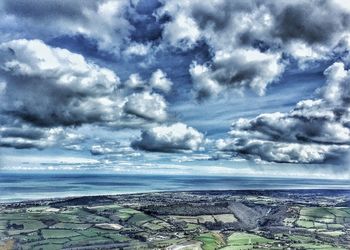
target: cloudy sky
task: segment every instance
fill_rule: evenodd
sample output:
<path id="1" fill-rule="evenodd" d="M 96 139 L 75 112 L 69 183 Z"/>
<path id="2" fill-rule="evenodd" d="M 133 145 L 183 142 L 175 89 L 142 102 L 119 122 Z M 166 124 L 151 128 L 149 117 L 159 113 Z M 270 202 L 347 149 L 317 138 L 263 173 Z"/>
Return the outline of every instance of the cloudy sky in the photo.
<path id="1" fill-rule="evenodd" d="M 350 144 L 350 55 L 350 7 L 342 0 L 247 1 L 213 0 L 147 0 L 51 1 L 3 0 L 0 5 L 0 166 L 3 171 L 13 170 L 68 171 L 76 170 L 93 171 L 115 171 L 125 173 L 248 175 L 344 178 L 349 178 Z"/>

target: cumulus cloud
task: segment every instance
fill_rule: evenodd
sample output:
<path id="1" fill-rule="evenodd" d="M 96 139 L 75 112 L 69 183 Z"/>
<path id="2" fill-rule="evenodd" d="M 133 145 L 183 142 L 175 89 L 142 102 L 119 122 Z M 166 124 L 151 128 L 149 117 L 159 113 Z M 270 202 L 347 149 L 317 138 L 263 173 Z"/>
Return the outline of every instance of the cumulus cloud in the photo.
<path id="1" fill-rule="evenodd" d="M 43 137 L 48 137 L 46 128 L 53 129 L 94 123 L 100 125 L 119 127 L 135 126 L 140 127 L 151 122 L 167 120 L 167 104 L 163 96 L 158 93 L 152 93 L 150 89 L 136 88 L 142 84 L 148 85 L 138 74 L 131 75 L 127 82 L 128 88 L 123 88 L 120 83 L 119 77 L 111 70 L 86 60 L 83 56 L 64 49 L 52 47 L 39 40 L 31 40 L 21 39 L 2 43 L 0 45 L 0 100 L 2 104 L 0 108 L 0 115 L 5 116 L 1 118 L 0 124 L 9 128 L 2 135 L 1 146 L 5 147 L 28 148 L 32 147 L 43 148 L 47 146 L 56 145 L 52 139 L 59 139 L 53 136 L 51 141 L 29 138 L 23 133 L 16 136 L 7 136 L 12 126 L 15 130 L 22 125 L 37 129 L 43 133 Z M 79 149 L 72 144 L 60 144 L 65 148 L 75 150 Z M 11 123 L 16 120 L 15 126 Z"/>
<path id="2" fill-rule="evenodd" d="M 327 161 L 337 160 L 345 154 L 349 148 L 346 146 L 310 144 L 290 143 L 256 140 L 247 140 L 239 145 L 235 142 L 231 141 L 220 140 L 216 143 L 219 149 L 225 151 L 235 151 L 239 156 L 243 156 L 249 159 L 260 160 L 272 162 L 285 163 L 323 163 Z"/>
<path id="3" fill-rule="evenodd" d="M 0 130 L 1 137 L 0 140 L 0 147 L 11 147 L 19 149 L 32 148 L 36 148 L 41 149 L 51 145 L 51 140 L 46 138 L 50 138 L 49 133 L 45 133 L 44 131 L 38 129 L 18 128 L 8 128 L 2 127 Z"/>
<path id="4" fill-rule="evenodd" d="M 173 84 L 169 78 L 167 78 L 167 74 L 161 70 L 159 69 L 157 69 L 157 70 L 153 72 L 150 78 L 149 83 L 152 88 L 160 90 L 166 93 L 167 93 L 170 91 Z"/>
<path id="5" fill-rule="evenodd" d="M 145 82 L 138 73 L 134 73 L 130 75 L 128 79 L 125 83 L 124 85 L 128 88 L 132 88 L 130 89 L 137 88 L 141 88 L 145 87 Z"/>
<path id="6" fill-rule="evenodd" d="M 176 17 L 172 22 L 169 22 L 164 25 L 163 35 L 166 41 L 167 41 L 173 46 L 180 47 L 178 48 L 188 49 L 193 47 L 200 37 L 201 33 L 194 20 L 184 13 L 178 13 Z"/>
<path id="7" fill-rule="evenodd" d="M 283 72 L 288 60 L 283 59 L 283 55 L 294 58 L 304 67 L 308 62 L 327 59 L 335 48 L 339 47 L 339 43 L 349 35 L 350 19 L 350 13 L 348 8 L 343 8 L 338 1 L 322 1 L 318 0 L 310 1 L 299 0 L 291 2 L 275 1 L 236 1 L 222 0 L 203 3 L 201 0 L 182 1 L 180 5 L 176 0 L 163 1 L 163 5 L 157 12 L 158 17 L 170 16 L 169 21 L 164 24 L 163 37 L 166 43 L 184 50 L 192 49 L 203 40 L 209 47 L 211 54 L 211 60 L 204 64 L 191 64 L 190 73 L 199 99 L 216 95 L 227 89 L 232 88 L 241 90 L 245 88 L 252 89 L 260 95 L 264 94 L 267 86 L 277 80 Z"/>
<path id="8" fill-rule="evenodd" d="M 284 68 L 283 64 L 279 62 L 280 58 L 280 54 L 276 53 L 262 53 L 255 49 L 237 49 L 234 53 L 218 52 L 213 59 L 213 64 L 209 67 L 205 65 L 199 65 L 195 63 L 191 65 L 190 72 L 194 86 L 197 91 L 197 98 L 202 99 L 208 97 L 213 94 L 218 94 L 223 89 L 228 88 L 243 89 L 248 87 L 254 90 L 257 94 L 262 95 L 264 94 L 268 84 L 276 80 Z"/>
<path id="9" fill-rule="evenodd" d="M 148 151 L 165 152 L 169 152 L 188 151 L 199 150 L 204 142 L 204 135 L 193 128 L 186 125 L 182 123 L 174 123 L 176 124 L 169 125 L 159 126 L 143 131 L 140 139 L 133 142 L 132 147 L 143 150 Z"/>
<path id="10" fill-rule="evenodd" d="M 134 73 L 130 75 L 129 76 L 128 80 L 125 81 L 124 86 L 126 88 L 130 90 L 135 89 L 133 90 L 140 91 L 140 90 L 151 91 L 155 90 L 158 92 L 169 93 L 173 84 L 171 80 L 168 78 L 166 73 L 160 69 L 156 69 L 151 75 L 148 81 L 146 81 L 141 77 L 139 73 Z"/>
<path id="11" fill-rule="evenodd" d="M 58 146 L 71 150 L 90 149 L 91 154 L 113 157 L 121 153 L 118 146 L 95 140 L 83 145 L 83 138 L 72 131 L 81 125 L 90 124 L 100 130 L 102 125 L 115 129 L 130 127 L 135 131 L 144 130 L 140 138 L 132 143 L 132 147 L 148 151 L 174 152 L 199 150 L 204 142 L 204 135 L 193 128 L 181 123 L 169 125 L 160 124 L 169 120 L 168 107 L 172 102 L 187 100 L 187 80 L 192 80 L 196 96 L 200 100 L 225 93 L 232 89 L 240 91 L 251 90 L 263 96 L 271 83 L 278 82 L 292 60 L 306 69 L 309 63 L 336 58 L 343 58 L 343 52 L 348 50 L 350 42 L 349 29 L 349 7 L 341 1 L 303 0 L 290 1 L 228 0 L 207 1 L 193 0 L 175 1 L 177 0 L 144 1 L 137 7 L 138 1 L 121 0 L 73 1 L 4 1 L 0 4 L 0 108 L 0 147 L 35 148 Z M 326 85 L 318 90 L 318 99 L 300 101 L 290 112 L 262 114 L 252 119 L 240 119 L 233 123 L 229 138 L 217 141 L 217 146 L 225 156 L 232 153 L 262 161 L 297 163 L 312 163 L 333 162 L 347 154 L 350 145 L 349 82 L 349 72 L 343 63 L 335 63 L 325 71 Z M 188 66 L 189 75 L 180 68 L 173 69 L 175 61 Z M 77 44 L 68 42 L 78 38 L 89 44 L 78 48 Z M 62 48 L 55 48 L 51 44 L 61 45 L 63 40 L 65 47 L 86 55 L 81 55 Z M 183 96 L 168 95 L 175 86 L 172 81 L 177 81 L 176 86 L 182 86 L 175 92 Z M 183 119 L 198 119 L 202 114 L 194 115 L 185 113 Z M 120 53 L 125 57 L 116 59 L 109 53 Z M 116 72 L 121 75 L 122 84 Z"/>
<path id="12" fill-rule="evenodd" d="M 27 149 L 31 148 L 42 149 L 55 146 L 62 146 L 66 148 L 70 148 L 77 143 L 81 143 L 85 140 L 84 136 L 75 132 L 71 130 L 66 130 L 62 128 L 36 128 L 31 126 L 25 125 L 17 125 L 13 126 L 1 126 L 0 131 L 0 147 L 10 147 L 18 149 Z"/>
<path id="13" fill-rule="evenodd" d="M 239 119 L 232 124 L 229 139 L 222 139 L 217 141 L 217 146 L 220 150 L 233 152 L 240 155 L 256 158 L 267 161 L 295 163 L 318 163 L 338 160 L 344 157 L 348 152 L 350 148 L 350 125 L 349 121 L 350 109 L 349 102 L 350 94 L 349 90 L 350 76 L 350 71 L 345 69 L 344 63 L 336 62 L 324 71 L 327 80 L 325 85 L 320 91 L 320 99 L 306 100 L 300 101 L 289 113 L 274 113 L 262 114 L 253 119 Z"/>
<path id="14" fill-rule="evenodd" d="M 21 39 L 0 44 L 0 72 L 5 82 L 1 97 L 4 104 L 1 108 L 3 112 L 26 122 L 43 127 L 78 125 L 86 123 L 105 123 L 118 121 L 131 114 L 145 119 L 164 120 L 167 116 L 166 111 L 167 105 L 162 95 L 146 92 L 134 93 L 129 96 L 119 88 L 120 82 L 119 77 L 112 71 L 85 60 L 83 56 L 70 52 L 65 49 L 51 47 L 39 40 L 29 40 Z M 130 77 L 128 84 L 131 88 L 138 86 L 143 82 L 136 73 Z"/>
<path id="15" fill-rule="evenodd" d="M 114 93 L 119 83 L 119 79 L 113 71 L 98 66 L 92 63 L 87 62 L 81 55 L 72 53 L 64 49 L 50 47 L 39 40 L 26 40 L 22 39 L 3 43 L 0 46 L 0 71 L 7 83 L 6 92 L 4 98 L 4 104 L 1 109 L 5 112 L 19 118 L 38 126 L 77 125 L 84 123 L 113 120 L 117 118 L 122 102 Z"/>
<path id="16" fill-rule="evenodd" d="M 64 145 L 63 148 L 68 150 L 77 151 L 82 151 L 84 150 L 84 146 L 77 144 L 71 144 L 69 145 Z"/>
<path id="17" fill-rule="evenodd" d="M 109 155 L 108 159 L 112 159 L 114 157 L 119 156 L 123 156 L 125 157 L 135 155 L 133 156 L 138 155 L 135 150 L 128 145 L 122 145 L 124 144 L 117 142 L 105 141 L 101 141 L 97 144 L 93 144 L 90 148 L 90 151 L 91 155 L 98 156 Z"/>
<path id="18" fill-rule="evenodd" d="M 101 145 L 92 145 L 90 151 L 92 155 L 100 155 L 109 154 L 114 152 L 114 149 L 107 146 Z"/>
<path id="19" fill-rule="evenodd" d="M 130 33 L 133 29 L 133 27 L 126 18 L 126 13 L 131 6 L 130 1 L 126 0 L 110 1 L 111 0 L 83 1 L 79 0 L 75 1 L 64 0 L 60 1 L 48 1 L 44 0 L 32 1 L 27 1 L 23 0 L 15 1 L 6 0 L 2 1 L 1 8 L 6 14 L 6 18 L 12 18 L 10 24 L 12 29 L 24 34 L 24 36 L 49 37 L 56 37 L 59 35 L 66 35 L 70 36 L 77 35 L 83 35 L 96 41 L 99 49 L 105 50 L 109 52 L 117 52 L 129 38 Z M 29 35 L 27 30 L 31 30 Z"/>
<path id="20" fill-rule="evenodd" d="M 132 42 L 123 52 L 124 55 L 129 56 L 146 56 L 149 52 L 151 49 L 151 43 L 145 43 L 147 44 Z"/>
<path id="21" fill-rule="evenodd" d="M 152 93 L 147 91 L 139 93 L 134 93 L 127 97 L 127 100 L 124 107 L 124 111 L 129 114 L 135 115 L 135 116 L 150 120 L 159 121 L 164 121 L 167 117 L 167 104 L 164 98 L 160 95 L 156 93 Z"/>

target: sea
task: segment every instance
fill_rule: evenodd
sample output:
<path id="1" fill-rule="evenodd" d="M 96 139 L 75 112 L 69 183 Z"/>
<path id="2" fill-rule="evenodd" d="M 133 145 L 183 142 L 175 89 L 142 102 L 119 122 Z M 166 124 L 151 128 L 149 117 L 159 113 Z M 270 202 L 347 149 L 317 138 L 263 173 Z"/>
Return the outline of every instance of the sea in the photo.
<path id="1" fill-rule="evenodd" d="M 350 180 L 311 179 L 293 178 L 285 178 L 225 176 L 205 176 L 183 175 L 153 175 L 102 173 L 57 173 L 53 172 L 39 173 L 26 172 L 4 173 L 0 172 L 0 203 L 4 203 L 21 201 L 38 199 L 70 197 L 92 195 L 107 195 L 133 193 L 140 193 L 166 191 L 222 190 L 266 190 L 289 189 L 346 189 L 350 190 Z"/>

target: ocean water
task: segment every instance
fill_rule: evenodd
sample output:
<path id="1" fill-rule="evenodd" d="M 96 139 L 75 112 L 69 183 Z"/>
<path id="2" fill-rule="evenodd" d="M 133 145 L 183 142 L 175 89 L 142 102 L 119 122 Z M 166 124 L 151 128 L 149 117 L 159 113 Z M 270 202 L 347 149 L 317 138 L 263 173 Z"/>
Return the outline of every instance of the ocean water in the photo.
<path id="1" fill-rule="evenodd" d="M 89 195 L 107 195 L 129 193 L 163 191 L 207 190 L 255 190 L 278 189 L 350 189 L 350 180 L 299 179 L 289 178 L 244 177 L 230 176 L 200 176 L 178 175 L 137 175 L 115 174 L 70 173 L 66 174 L 52 172 L 52 173 L 0 173 L 0 202 L 9 202 L 36 199 L 52 198 Z"/>

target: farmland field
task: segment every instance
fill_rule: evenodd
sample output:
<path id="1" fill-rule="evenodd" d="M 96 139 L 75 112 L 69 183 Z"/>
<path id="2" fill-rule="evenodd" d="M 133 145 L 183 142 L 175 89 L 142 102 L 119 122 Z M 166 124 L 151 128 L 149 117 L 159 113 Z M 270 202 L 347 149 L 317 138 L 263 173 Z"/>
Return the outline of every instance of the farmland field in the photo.
<path id="1" fill-rule="evenodd" d="M 154 193 L 129 195 L 86 197 L 0 205 L 0 249 L 37 249 L 50 250 L 71 248 L 92 249 L 117 248 L 132 249 L 194 249 L 213 250 L 217 249 L 228 250 L 257 249 L 346 249 L 350 244 L 350 225 L 349 193 L 345 191 L 326 191 L 313 193 L 313 191 L 216 191 L 212 193 L 208 192 Z M 85 206 L 85 199 L 89 199 L 89 204 Z M 318 199 L 322 200 L 322 206 L 318 205 Z M 310 203 L 311 193 L 313 198 Z"/>

